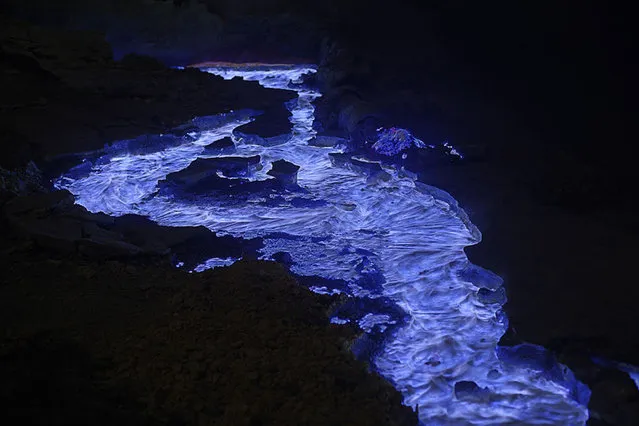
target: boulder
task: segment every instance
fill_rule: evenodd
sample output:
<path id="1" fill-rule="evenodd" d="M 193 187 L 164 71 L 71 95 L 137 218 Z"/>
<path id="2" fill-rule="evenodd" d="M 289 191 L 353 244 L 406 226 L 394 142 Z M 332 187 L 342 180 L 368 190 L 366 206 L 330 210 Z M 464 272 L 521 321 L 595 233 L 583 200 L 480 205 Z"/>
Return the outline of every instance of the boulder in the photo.
<path id="1" fill-rule="evenodd" d="M 224 156 L 226 157 L 204 158 L 199 158 L 194 161 L 186 168 L 178 172 L 172 173 L 166 176 L 166 181 L 186 187 L 194 185 L 205 179 L 216 176 L 219 172 L 227 176 L 240 177 L 249 175 L 251 171 L 259 166 L 260 162 L 260 156 L 243 157 L 235 156 Z"/>
<path id="2" fill-rule="evenodd" d="M 46 184 L 43 178 L 43 174 L 33 162 L 29 161 L 26 166 L 11 170 L 0 167 L 0 194 L 4 193 L 8 195 L 28 195 L 33 193 L 44 192 Z"/>
<path id="3" fill-rule="evenodd" d="M 254 254 L 261 246 L 261 241 L 257 239 L 249 240 L 228 236 L 220 237 L 205 227 L 201 226 L 195 227 L 167 227 L 159 225 L 147 218 L 135 215 L 126 215 L 115 219 L 114 225 L 111 230 L 121 234 L 126 241 L 143 249 L 145 253 L 160 254 L 172 253 L 176 259 L 184 263 L 184 268 L 191 269 L 209 259 L 215 257 L 225 258 L 230 256 L 237 258 Z"/>
<path id="4" fill-rule="evenodd" d="M 41 247 L 60 253 L 79 253 L 85 256 L 98 259 L 110 259 L 143 256 L 166 256 L 172 254 L 190 269 L 213 257 L 256 257 L 256 251 L 263 246 L 260 239 L 247 240 L 228 236 L 220 237 L 205 227 L 167 227 L 161 226 L 147 218 L 135 215 L 129 215 L 113 218 L 101 213 L 95 214 L 87 211 L 84 207 L 74 204 L 74 197 L 67 191 L 58 191 L 25 197 L 15 197 L 4 206 L 4 212 L 11 227 Z"/>
<path id="5" fill-rule="evenodd" d="M 155 58 L 150 56 L 136 54 L 134 53 L 128 53 L 119 61 L 119 65 L 126 68 L 150 72 L 155 71 L 161 71 L 166 69 L 166 67 L 162 62 Z"/>
<path id="6" fill-rule="evenodd" d="M 603 421 L 607 425 L 631 425 L 635 424 L 639 414 L 639 399 L 636 385 L 628 375 L 620 371 L 610 370 L 604 370 L 598 375 L 596 383 L 591 384 L 592 390 L 592 398 L 589 405 L 592 418 Z"/>
<path id="7" fill-rule="evenodd" d="M 300 167 L 296 165 L 285 160 L 278 160 L 274 162 L 273 161 L 271 170 L 267 174 L 276 178 L 281 185 L 286 187 L 297 186 L 297 174 L 300 168 Z"/>
<path id="8" fill-rule="evenodd" d="M 90 239 L 82 239 L 77 242 L 77 249 L 80 254 L 97 259 L 113 259 L 133 257 L 143 254 L 143 250 L 141 248 L 123 241 L 114 240 L 98 241 Z"/>
<path id="9" fill-rule="evenodd" d="M 274 261 L 286 266 L 291 266 L 294 262 L 290 253 L 286 252 L 276 252 L 271 256 Z"/>
<path id="10" fill-rule="evenodd" d="M 255 120 L 248 123 L 237 128 L 237 132 L 256 135 L 266 139 L 284 134 L 290 133 L 291 129 L 291 124 L 288 118 L 288 113 L 284 108 L 281 109 L 287 113 L 285 116 L 274 116 L 269 117 L 265 115 L 258 116 Z"/>
<path id="11" fill-rule="evenodd" d="M 4 209 L 9 218 L 12 218 L 27 214 L 35 216 L 44 216 L 55 210 L 63 211 L 73 206 L 75 201 L 73 195 L 69 192 L 64 190 L 47 193 L 41 193 L 23 197 L 16 197 L 5 205 Z"/>
<path id="12" fill-rule="evenodd" d="M 4 20 L 0 25 L 0 78 L 0 132 L 15 143 L 4 144 L 0 150 L 0 167 L 11 169 L 24 165 L 30 160 L 41 162 L 63 155 L 98 151 L 115 141 L 129 140 L 131 149 L 140 152 L 187 142 L 196 134 L 210 127 L 212 115 L 221 114 L 217 122 L 229 122 L 229 111 L 244 111 L 247 107 L 267 111 L 262 119 L 267 127 L 274 124 L 272 117 L 279 115 L 285 129 L 274 133 L 289 133 L 288 112 L 283 104 L 296 96 L 293 91 L 262 88 L 258 82 L 236 79 L 228 81 L 195 68 L 180 70 L 167 68 L 152 59 L 134 55 L 117 62 L 112 59 L 109 45 L 100 34 L 38 27 Z M 163 135 L 155 138 L 139 135 Z M 244 113 L 242 121 L 252 115 Z M 200 120 L 192 117 L 206 117 Z"/>
<path id="13" fill-rule="evenodd" d="M 122 153 L 137 155 L 142 155 L 157 152 L 172 147 L 178 146 L 191 140 L 188 135 L 178 136 L 168 133 L 170 134 L 145 134 L 132 139 L 118 141 L 110 145 L 108 149 L 109 152 Z"/>
<path id="14" fill-rule="evenodd" d="M 230 154 L 235 152 L 236 150 L 235 144 L 233 142 L 230 137 L 226 137 L 205 146 L 205 154 Z"/>
<path id="15" fill-rule="evenodd" d="M 263 113 L 250 122 L 238 127 L 234 130 L 234 134 L 239 138 L 245 139 L 247 143 L 268 146 L 278 145 L 286 142 L 292 129 L 292 125 L 289 118 L 290 114 L 288 110 L 282 106 L 269 108 Z"/>
<path id="16" fill-rule="evenodd" d="M 45 248 L 53 250 L 60 253 L 72 253 L 76 251 L 77 244 L 83 237 L 83 229 L 82 222 L 72 219 L 61 217 L 51 216 L 40 219 L 28 216 L 22 218 L 18 221 L 12 221 L 16 228 L 25 234 L 39 246 Z"/>
<path id="17" fill-rule="evenodd" d="M 352 154 L 346 153 L 329 153 L 329 157 L 331 162 L 334 166 L 342 166 L 342 167 L 349 163 L 352 156 Z"/>
<path id="18" fill-rule="evenodd" d="M 241 132 L 235 131 L 234 136 L 241 140 L 244 144 L 251 145 L 257 145 L 267 147 L 271 147 L 285 144 L 289 140 L 290 136 L 287 134 L 283 134 L 278 136 L 274 136 L 269 138 L 264 138 L 258 135 L 252 134 L 245 134 Z"/>
<path id="19" fill-rule="evenodd" d="M 353 169 L 364 173 L 370 176 L 372 176 L 383 172 L 383 170 L 380 163 L 361 158 L 357 158 L 353 157 L 354 158 L 349 159 Z"/>

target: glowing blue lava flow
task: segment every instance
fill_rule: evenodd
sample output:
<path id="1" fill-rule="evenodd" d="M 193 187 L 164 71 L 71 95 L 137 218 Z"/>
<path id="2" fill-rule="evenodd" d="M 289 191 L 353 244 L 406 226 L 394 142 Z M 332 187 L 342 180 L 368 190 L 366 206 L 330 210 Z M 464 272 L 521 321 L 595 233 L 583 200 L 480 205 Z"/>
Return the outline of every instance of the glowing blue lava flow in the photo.
<path id="1" fill-rule="evenodd" d="M 62 176 L 56 186 L 72 191 L 80 205 L 112 215 L 143 214 L 166 226 L 204 225 L 220 234 L 264 238 L 263 258 L 269 258 L 280 251 L 290 253 L 293 273 L 348 283 L 344 288 L 330 288 L 330 284 L 315 287 L 315 291 L 340 292 L 372 300 L 389 299 L 405 312 L 409 318 L 398 328 L 398 318 L 378 312 L 364 312 L 356 319 L 367 332 L 387 333 L 373 360 L 375 368 L 404 395 L 406 405 L 419 408 L 419 418 L 426 425 L 488 425 L 523 424 L 584 425 L 589 415 L 582 396 L 584 389 L 564 366 L 556 364 L 554 370 L 535 362 L 542 350 L 532 346 L 510 351 L 497 345 L 507 327 L 499 278 L 469 263 L 462 249 L 480 241 L 480 233 L 448 194 L 417 182 L 396 169 L 384 167 L 384 172 L 373 177 L 351 163 L 331 161 L 330 153 L 340 153 L 340 149 L 311 146 L 314 99 L 321 94 L 294 84 L 312 68 L 294 67 L 269 70 L 259 69 L 215 68 L 206 70 L 229 79 L 236 76 L 259 81 L 263 86 L 296 90 L 299 97 L 292 109 L 293 133 L 280 144 L 258 144 L 233 134 L 234 128 L 249 121 L 248 115 L 232 115 L 216 128 L 196 134 L 194 140 L 156 152 L 139 154 L 123 153 L 96 162 L 89 173 Z M 264 181 L 273 162 L 282 159 L 300 166 L 297 189 L 283 189 L 276 195 L 257 192 L 239 200 L 235 195 L 184 197 L 158 190 L 160 181 L 170 174 L 184 169 L 197 158 L 212 158 L 204 146 L 231 135 L 236 145 L 235 157 L 259 155 L 262 168 L 249 177 L 252 182 Z M 196 270 L 231 264 L 234 259 L 213 259 Z M 348 320 L 335 317 L 332 321 L 340 324 Z"/>

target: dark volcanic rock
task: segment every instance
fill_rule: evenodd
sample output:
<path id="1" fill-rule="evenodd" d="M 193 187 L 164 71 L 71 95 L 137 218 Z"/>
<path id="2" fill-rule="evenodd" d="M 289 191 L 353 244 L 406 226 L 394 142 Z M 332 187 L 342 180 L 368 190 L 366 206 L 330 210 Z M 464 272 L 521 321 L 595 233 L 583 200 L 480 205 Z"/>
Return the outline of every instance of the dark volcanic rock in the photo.
<path id="1" fill-rule="evenodd" d="M 210 144 L 205 147 L 205 153 L 209 154 L 227 154 L 234 153 L 236 149 L 234 144 L 230 137 L 226 137 Z"/>
<path id="2" fill-rule="evenodd" d="M 350 162 L 352 155 L 353 154 L 345 153 L 329 153 L 329 157 L 331 161 L 332 164 L 336 166 L 344 166 Z"/>
<path id="3" fill-rule="evenodd" d="M 290 134 L 292 129 L 292 125 L 289 118 L 290 114 L 288 110 L 282 106 L 282 108 L 271 109 L 260 115 L 254 120 L 235 129 L 234 134 L 245 137 L 249 137 L 254 143 L 267 145 L 277 143 L 280 139 L 284 139 L 282 135 Z M 258 138 L 253 137 L 258 135 Z"/>
<path id="4" fill-rule="evenodd" d="M 239 132 L 235 131 L 233 135 L 241 140 L 244 144 L 253 145 L 257 145 L 267 147 L 271 147 L 285 144 L 289 139 L 289 135 L 283 135 L 266 138 L 253 134 L 246 134 Z"/>
<path id="5" fill-rule="evenodd" d="M 493 291 L 486 288 L 481 288 L 477 293 L 477 297 L 480 302 L 486 304 L 495 304 L 504 305 L 507 300 L 505 288 L 501 287 Z"/>
<path id="6" fill-rule="evenodd" d="M 191 68 L 183 70 L 168 69 L 147 58 L 129 57 L 122 62 L 113 61 L 108 43 L 98 33 L 80 33 L 42 28 L 11 22 L 3 22 L 0 38 L 2 57 L 0 67 L 0 131 L 14 139 L 16 143 L 2 144 L 0 151 L 0 167 L 12 168 L 32 160 L 39 161 L 60 155 L 97 150 L 114 141 L 135 138 L 140 135 L 169 133 L 171 129 L 198 116 L 208 116 L 248 108 L 264 111 L 267 117 L 289 116 L 284 103 L 295 97 L 294 92 L 262 88 L 257 82 L 248 82 L 238 79 L 228 80 Z"/>
<path id="7" fill-rule="evenodd" d="M 250 185 L 252 183 L 246 179 L 221 177 L 215 174 L 213 174 L 191 183 L 177 183 L 179 185 L 170 187 L 170 191 L 177 196 L 186 195 L 187 197 L 191 195 L 204 195 L 208 194 L 213 195 L 220 195 L 220 193 L 237 193 L 243 190 L 245 185 Z M 167 187 L 166 186 L 161 183 L 161 186 Z"/>
<path id="8" fill-rule="evenodd" d="M 358 170 L 371 176 L 379 173 L 383 172 L 380 162 L 369 161 L 364 159 L 356 158 L 351 158 L 350 162 L 355 170 Z"/>
<path id="9" fill-rule="evenodd" d="M 297 174 L 300 168 L 300 167 L 294 164 L 284 160 L 278 160 L 272 163 L 272 167 L 267 174 L 274 177 L 285 187 L 297 185 Z"/>
<path id="10" fill-rule="evenodd" d="M 387 181 L 391 176 L 382 168 L 380 162 L 372 161 L 366 159 L 353 157 L 352 153 L 329 153 L 330 160 L 334 166 L 346 167 L 364 174 L 368 176 L 368 183 L 373 184 L 379 181 Z"/>
<path id="11" fill-rule="evenodd" d="M 94 30 L 106 34 L 113 45 L 118 57 L 131 52 L 153 56 L 171 65 L 181 65 L 206 61 L 214 57 L 235 62 L 248 62 L 259 60 L 271 63 L 307 63 L 315 51 L 318 38 L 318 27 L 307 20 L 300 19 L 299 13 L 292 14 L 292 9 L 306 12 L 310 3 L 297 4 L 281 0 L 267 2 L 248 0 L 237 1 L 217 0 L 134 0 L 127 1 L 107 0 L 76 2 L 68 0 L 54 3 L 44 0 L 3 0 L 2 5 L 20 17 L 34 20 L 41 25 Z M 318 5 L 315 10 L 323 10 Z"/>
<path id="12" fill-rule="evenodd" d="M 316 136 L 311 139 L 308 143 L 309 145 L 319 147 L 334 147 L 338 145 L 346 145 L 348 142 L 348 140 L 344 138 L 332 136 Z"/>
<path id="13" fill-rule="evenodd" d="M 265 202 L 270 205 L 278 205 L 285 201 L 281 196 L 274 196 L 283 189 L 293 190 L 300 189 L 295 185 L 286 186 L 277 179 L 268 179 L 251 181 L 247 179 L 235 178 L 228 178 L 212 175 L 201 180 L 191 185 L 181 185 L 169 187 L 164 186 L 173 196 L 183 197 L 187 199 L 194 200 L 204 197 L 212 197 L 211 202 L 218 202 L 223 199 L 225 203 L 243 203 L 250 199 L 255 199 L 255 197 L 269 197 Z"/>
<path id="14" fill-rule="evenodd" d="M 227 236 L 218 236 L 213 232 L 203 226 L 195 227 L 168 227 L 162 226 L 144 217 L 133 215 L 126 215 L 115 219 L 114 224 L 110 229 L 122 235 L 125 240 L 142 248 L 145 252 L 162 254 L 171 253 L 175 261 L 182 262 L 188 271 L 209 259 L 214 257 L 257 258 L 256 251 L 263 245 L 259 239 L 246 239 Z"/>
<path id="15" fill-rule="evenodd" d="M 199 159 L 192 163 L 202 162 L 194 167 L 197 171 L 200 167 L 204 171 L 208 168 L 214 168 L 219 171 L 230 176 L 245 176 L 252 170 L 259 167 L 261 158 L 259 155 L 245 157 L 237 156 L 219 157 L 207 159 Z"/>
<path id="16" fill-rule="evenodd" d="M 286 174 L 292 174 L 297 173 L 300 167 L 292 163 L 285 160 L 278 160 L 272 163 L 272 167 L 268 174 L 275 176 Z"/>
<path id="17" fill-rule="evenodd" d="M 350 328 L 330 324 L 326 313 L 334 299 L 305 290 L 276 262 L 244 261 L 230 267 L 194 275 L 165 265 L 111 261 L 88 261 L 77 256 L 58 259 L 19 250 L 0 258 L 0 321 L 11 333 L 0 334 L 0 373 L 3 379 L 0 394 L 0 424 L 54 424 L 133 425 L 167 425 L 172 424 L 214 426 L 256 425 L 271 426 L 321 426 L 342 424 L 352 426 L 412 426 L 418 424 L 414 411 L 402 404 L 402 396 L 363 363 L 356 360 L 347 349 L 357 334 Z"/>
<path id="18" fill-rule="evenodd" d="M 277 262 L 283 265 L 288 267 L 292 265 L 294 263 L 290 254 L 291 253 L 283 252 L 277 252 L 272 255 L 272 259 Z"/>
<path id="19" fill-rule="evenodd" d="M 245 134 L 256 135 L 266 139 L 288 133 L 291 131 L 291 124 L 288 119 L 288 115 L 281 117 L 279 121 L 263 115 L 261 115 L 251 122 L 241 126 L 236 129 L 235 132 Z"/>
<path id="20" fill-rule="evenodd" d="M 260 162 L 260 156 L 253 156 L 249 157 L 220 157 L 203 159 L 199 158 L 192 162 L 186 169 L 167 175 L 166 180 L 168 182 L 185 186 L 189 186 L 194 185 L 203 180 L 216 175 L 219 172 L 225 175 L 234 177 L 247 176 L 251 170 L 259 166 Z"/>

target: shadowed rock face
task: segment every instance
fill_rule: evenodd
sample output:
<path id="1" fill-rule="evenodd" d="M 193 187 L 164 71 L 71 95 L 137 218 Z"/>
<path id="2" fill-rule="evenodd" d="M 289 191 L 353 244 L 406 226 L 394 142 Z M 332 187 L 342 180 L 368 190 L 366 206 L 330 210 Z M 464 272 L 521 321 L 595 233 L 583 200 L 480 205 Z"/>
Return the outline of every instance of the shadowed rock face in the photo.
<path id="1" fill-rule="evenodd" d="M 96 150 L 113 141 L 134 138 L 140 135 L 169 133 L 173 128 L 198 116 L 206 116 L 246 108 L 266 111 L 267 115 L 289 114 L 283 104 L 292 98 L 289 92 L 261 88 L 257 83 L 238 80 L 227 81 L 196 69 L 178 70 L 168 69 L 153 59 L 130 56 L 119 62 L 113 61 L 108 44 L 96 33 L 75 33 L 67 31 L 40 28 L 16 22 L 4 22 L 0 31 L 2 77 L 0 81 L 0 128 L 11 143 L 3 143 L 0 167 L 12 168 L 33 160 L 41 160 L 59 155 Z"/>
<path id="2" fill-rule="evenodd" d="M 293 186 L 297 186 L 297 173 L 300 167 L 296 165 L 285 160 L 278 160 L 272 163 L 272 167 L 267 174 L 276 178 L 282 185 L 286 187 Z"/>
<path id="3" fill-rule="evenodd" d="M 280 110 L 272 110 L 270 113 L 257 116 L 253 121 L 237 128 L 237 132 L 242 134 L 255 135 L 265 139 L 274 137 L 289 133 L 291 130 L 291 124 L 289 120 L 290 112 L 283 108 Z"/>
<path id="4" fill-rule="evenodd" d="M 243 192 L 251 193 L 271 190 L 274 182 L 266 181 L 258 181 L 252 182 L 247 179 L 257 168 L 261 167 L 259 155 L 246 157 L 229 157 L 199 158 L 192 162 L 188 167 L 183 170 L 167 175 L 165 180 L 160 182 L 160 186 L 170 193 L 174 192 L 177 196 L 181 195 L 233 194 Z"/>
<path id="5" fill-rule="evenodd" d="M 219 172 L 230 177 L 236 177 L 247 176 L 250 172 L 251 168 L 257 167 L 260 163 L 260 155 L 246 157 L 220 157 L 204 159 L 200 157 L 194 161 L 185 169 L 181 171 L 169 174 L 166 179 L 169 181 L 187 185 L 194 184 L 203 179 L 216 174 Z"/>
<path id="6" fill-rule="evenodd" d="M 210 258 L 227 256 L 252 258 L 256 257 L 256 252 L 261 246 L 259 239 L 245 240 L 228 236 L 220 237 L 204 227 L 163 227 L 144 217 L 131 215 L 114 218 L 101 214 L 90 213 L 81 206 L 74 204 L 73 196 L 65 190 L 49 193 L 37 193 L 13 199 L 3 206 L 2 215 L 15 233 L 32 242 L 41 249 L 52 250 L 65 255 L 81 255 L 93 259 L 116 259 L 131 260 L 145 258 L 170 257 L 174 263 L 181 262 L 189 271 Z"/>
<path id="7" fill-rule="evenodd" d="M 205 147 L 205 152 L 212 154 L 226 154 L 235 152 L 235 145 L 229 136 L 210 144 Z"/>
<path id="8" fill-rule="evenodd" d="M 209 426 L 255 424 L 278 426 L 345 424 L 356 426 L 415 426 L 418 420 L 410 408 L 402 405 L 400 394 L 354 359 L 348 348 L 357 333 L 352 328 L 328 324 L 327 312 L 338 300 L 306 291 L 282 267 L 272 262 L 243 261 L 233 267 L 202 274 L 189 274 L 164 263 L 91 260 L 78 255 L 63 255 L 22 247 L 0 257 L 0 318 L 6 327 L 16 332 L 0 335 L 0 372 L 3 377 L 0 402 L 0 419 L 3 424 L 26 424 L 163 425 L 176 424 Z M 9 234 L 2 229 L 0 247 L 5 248 Z"/>

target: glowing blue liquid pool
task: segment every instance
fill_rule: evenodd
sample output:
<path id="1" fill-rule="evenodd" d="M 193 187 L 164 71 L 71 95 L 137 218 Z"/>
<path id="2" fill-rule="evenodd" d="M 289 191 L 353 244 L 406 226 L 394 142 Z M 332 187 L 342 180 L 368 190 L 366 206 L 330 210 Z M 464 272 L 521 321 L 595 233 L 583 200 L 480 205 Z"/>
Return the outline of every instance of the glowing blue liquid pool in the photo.
<path id="1" fill-rule="evenodd" d="M 516 350 L 498 348 L 498 341 L 508 327 L 503 313 L 499 278 L 468 263 L 463 248 L 480 242 L 481 235 L 452 198 L 441 191 L 419 183 L 397 169 L 385 168 L 383 178 L 365 173 L 349 164 L 331 161 L 330 153 L 340 153 L 338 148 L 312 147 L 313 100 L 321 94 L 294 84 L 314 69 L 307 67 L 291 67 L 268 70 L 216 68 L 206 70 L 229 79 L 236 76 L 259 81 L 264 87 L 295 89 L 300 97 L 291 109 L 292 134 L 280 144 L 261 144 L 233 135 L 233 130 L 251 119 L 245 112 L 229 114 L 215 128 L 193 134 L 193 140 L 155 152 L 136 154 L 116 151 L 93 163 L 90 172 L 63 176 L 56 183 L 57 187 L 67 189 L 76 196 L 77 202 L 90 210 L 117 216 L 128 214 L 145 215 L 163 225 L 180 226 L 204 225 L 217 233 L 264 240 L 263 259 L 283 251 L 290 255 L 292 273 L 326 279 L 311 289 L 329 293 L 343 292 L 360 300 L 387 301 L 402 310 L 404 315 L 383 311 L 360 312 L 347 318 L 334 317 L 335 324 L 355 319 L 370 335 L 382 336 L 372 355 L 374 367 L 404 395 L 406 405 L 419 408 L 419 416 L 424 425 L 484 425 L 527 424 L 584 425 L 587 419 L 587 391 L 563 365 L 544 363 L 544 352 L 538 347 L 523 347 Z M 239 197 L 232 195 L 185 198 L 159 189 L 159 182 L 171 173 L 183 170 L 198 158 L 214 157 L 204 146 L 232 134 L 237 148 L 234 156 L 261 155 L 261 167 L 248 178 L 253 181 L 272 179 L 267 173 L 273 162 L 282 159 L 300 166 L 297 181 L 300 189 L 283 189 L 277 194 L 259 192 Z M 235 259 L 212 259 L 195 270 L 227 265 Z M 479 290 L 484 286 L 496 291 Z"/>

